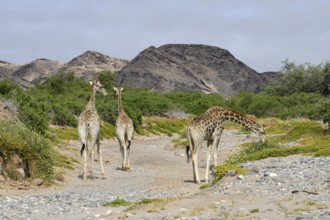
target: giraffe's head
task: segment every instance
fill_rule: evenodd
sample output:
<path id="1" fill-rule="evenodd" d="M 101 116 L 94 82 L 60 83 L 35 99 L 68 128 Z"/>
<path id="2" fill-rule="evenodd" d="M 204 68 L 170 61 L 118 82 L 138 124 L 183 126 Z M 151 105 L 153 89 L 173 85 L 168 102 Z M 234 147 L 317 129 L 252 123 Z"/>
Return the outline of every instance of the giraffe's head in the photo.
<path id="1" fill-rule="evenodd" d="M 98 92 L 99 92 L 104 95 L 107 95 L 107 93 L 105 89 L 99 81 L 95 80 L 93 81 L 89 81 L 89 82 L 91 86 L 93 91 Z"/>
<path id="2" fill-rule="evenodd" d="M 116 97 L 118 97 L 121 93 L 123 90 L 123 88 L 121 87 L 113 87 L 113 88 L 115 92 Z"/>
<path id="3" fill-rule="evenodd" d="M 266 142 L 266 134 L 265 130 L 264 125 L 258 125 L 257 130 L 257 134 L 260 140 L 264 143 Z"/>

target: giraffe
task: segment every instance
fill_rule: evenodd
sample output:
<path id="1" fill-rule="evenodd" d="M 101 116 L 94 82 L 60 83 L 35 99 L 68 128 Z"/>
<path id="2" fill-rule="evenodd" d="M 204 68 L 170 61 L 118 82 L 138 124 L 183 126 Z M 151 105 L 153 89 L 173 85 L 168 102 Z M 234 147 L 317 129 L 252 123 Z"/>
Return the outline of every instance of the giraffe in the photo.
<path id="1" fill-rule="evenodd" d="M 89 101 L 86 105 L 84 111 L 80 115 L 78 119 L 78 131 L 79 137 L 81 141 L 82 146 L 81 151 L 81 156 L 83 156 L 83 165 L 84 167 L 83 180 L 86 180 L 87 174 L 87 154 L 89 155 L 91 162 L 91 175 L 94 180 L 93 163 L 93 156 L 94 146 L 97 145 L 97 152 L 99 156 L 99 159 L 101 167 L 101 172 L 102 178 L 106 178 L 104 171 L 103 163 L 102 158 L 100 146 L 100 120 L 96 109 L 95 102 L 95 95 L 97 91 L 104 95 L 108 95 L 106 91 L 103 87 L 100 82 L 95 80 L 96 81 L 89 81 L 91 88 L 91 93 Z M 88 136 L 90 136 L 91 142 L 91 148 L 89 148 L 88 143 Z"/>
<path id="2" fill-rule="evenodd" d="M 189 145 L 186 146 L 187 160 L 188 164 L 192 159 L 194 183 L 200 184 L 200 180 L 198 172 L 198 151 L 202 144 L 205 139 L 207 142 L 207 150 L 206 167 L 205 182 L 208 182 L 209 172 L 209 162 L 211 158 L 211 149 L 213 149 L 214 166 L 218 165 L 217 164 L 217 151 L 223 129 L 223 123 L 226 119 L 237 123 L 242 125 L 256 133 L 260 139 L 264 142 L 266 141 L 266 134 L 263 126 L 260 125 L 253 120 L 249 118 L 242 115 L 242 114 L 231 109 L 217 106 L 213 106 L 208 109 L 205 113 L 200 116 L 193 119 L 188 126 L 187 133 L 187 137 Z"/>
<path id="3" fill-rule="evenodd" d="M 130 150 L 131 140 L 133 135 L 134 129 L 132 120 L 130 118 L 125 112 L 122 105 L 121 94 L 124 88 L 120 87 L 113 87 L 113 88 L 116 93 L 116 94 L 118 101 L 118 117 L 116 121 L 116 135 L 120 146 L 120 150 L 122 155 L 123 160 L 122 163 L 122 168 L 125 172 L 126 171 L 130 170 Z"/>

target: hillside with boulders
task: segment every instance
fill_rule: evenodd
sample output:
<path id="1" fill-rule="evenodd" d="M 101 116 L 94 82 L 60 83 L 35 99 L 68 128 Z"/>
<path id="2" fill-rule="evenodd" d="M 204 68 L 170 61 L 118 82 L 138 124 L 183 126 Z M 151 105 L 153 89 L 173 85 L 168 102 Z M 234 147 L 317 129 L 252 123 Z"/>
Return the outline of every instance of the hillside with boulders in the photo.
<path id="1" fill-rule="evenodd" d="M 46 59 L 38 59 L 26 64 L 22 65 L 9 63 L 10 62 L 0 61 L 0 79 L 7 79 L 11 80 L 24 87 L 30 87 L 39 82 L 44 82 L 48 78 L 58 73 L 62 73 L 73 72 L 75 76 L 84 79 L 90 79 L 94 77 L 98 72 L 107 71 L 119 71 L 122 67 L 128 63 L 128 61 L 123 59 L 114 58 L 97 52 L 91 51 L 86 51 L 86 52 L 74 58 L 68 62 L 64 62 Z"/>
<path id="2" fill-rule="evenodd" d="M 112 57 L 93 51 L 87 51 L 67 62 L 46 59 L 44 58 L 35 60 L 29 63 L 22 65 L 0 61 L 0 79 L 9 79 L 25 87 L 30 87 L 37 83 L 43 82 L 48 78 L 58 73 L 62 73 L 73 72 L 76 77 L 84 79 L 93 79 L 98 72 L 107 71 L 118 71 L 117 83 L 123 85 L 128 85 L 137 88 L 145 88 L 152 91 L 166 92 L 177 91 L 196 91 L 206 93 L 218 93 L 228 97 L 233 95 L 240 91 L 260 92 L 267 84 L 279 76 L 278 72 L 271 72 L 259 73 L 246 65 L 237 59 L 227 50 L 216 47 L 204 45 L 180 44 L 169 44 L 157 48 L 152 46 L 144 50 L 140 53 L 131 61 Z"/>
<path id="3" fill-rule="evenodd" d="M 152 46 L 144 50 L 125 66 L 118 74 L 118 83 L 125 84 L 135 87 L 143 87 L 154 91 L 167 92 L 182 90 L 183 91 L 200 91 L 204 93 L 218 93 L 227 96 L 231 96 L 236 93 L 243 90 L 254 92 L 260 92 L 266 84 L 278 77 L 278 73 L 272 72 L 259 73 L 246 65 L 237 59 L 227 50 L 216 47 L 204 45 L 180 44 L 169 44 L 157 48 Z"/>

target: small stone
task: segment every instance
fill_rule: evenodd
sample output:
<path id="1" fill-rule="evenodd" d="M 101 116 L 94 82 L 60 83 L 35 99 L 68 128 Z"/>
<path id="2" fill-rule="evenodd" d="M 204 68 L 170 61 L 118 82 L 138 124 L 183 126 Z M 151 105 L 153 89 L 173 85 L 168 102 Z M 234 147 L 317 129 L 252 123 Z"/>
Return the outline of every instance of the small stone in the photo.
<path id="1" fill-rule="evenodd" d="M 132 216 L 134 214 L 128 213 L 126 213 L 126 217 Z"/>
<path id="2" fill-rule="evenodd" d="M 35 186 L 41 186 L 43 184 L 43 180 L 39 178 L 38 178 L 34 180 L 33 183 Z"/>
<path id="3" fill-rule="evenodd" d="M 100 216 L 100 214 L 95 214 L 94 216 L 95 218 L 99 218 Z"/>
<path id="4" fill-rule="evenodd" d="M 242 180 L 244 179 L 244 176 L 243 175 L 239 175 L 238 174 L 237 179 Z"/>
<path id="5" fill-rule="evenodd" d="M 236 171 L 234 170 L 228 170 L 227 173 L 227 175 L 232 177 L 236 175 Z"/>
<path id="6" fill-rule="evenodd" d="M 105 213 L 105 216 L 108 216 L 112 214 L 112 210 L 108 209 L 110 210 L 106 210 L 108 211 Z"/>
<path id="7" fill-rule="evenodd" d="M 279 176 L 275 173 L 269 173 L 269 176 L 272 177 L 276 177 Z"/>

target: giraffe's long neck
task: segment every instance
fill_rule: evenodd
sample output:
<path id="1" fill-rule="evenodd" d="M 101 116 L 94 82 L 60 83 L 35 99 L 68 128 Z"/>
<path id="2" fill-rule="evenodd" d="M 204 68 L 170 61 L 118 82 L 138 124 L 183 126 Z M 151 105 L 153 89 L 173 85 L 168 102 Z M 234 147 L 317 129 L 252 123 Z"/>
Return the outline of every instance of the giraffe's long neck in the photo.
<path id="1" fill-rule="evenodd" d="M 225 120 L 229 120 L 242 125 L 248 129 L 258 134 L 260 127 L 261 126 L 252 120 L 238 113 L 230 111 L 227 111 L 223 113 L 223 119 Z"/>
<path id="2" fill-rule="evenodd" d="M 85 109 L 88 110 L 92 111 L 96 111 L 95 100 L 95 96 L 96 92 L 93 87 L 92 85 L 91 89 L 91 93 L 89 101 L 87 104 Z"/>
<path id="3" fill-rule="evenodd" d="M 119 90 L 118 95 L 118 113 L 121 114 L 124 112 L 122 104 L 121 96 L 121 92 Z"/>

